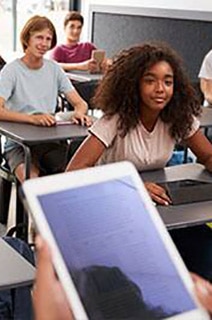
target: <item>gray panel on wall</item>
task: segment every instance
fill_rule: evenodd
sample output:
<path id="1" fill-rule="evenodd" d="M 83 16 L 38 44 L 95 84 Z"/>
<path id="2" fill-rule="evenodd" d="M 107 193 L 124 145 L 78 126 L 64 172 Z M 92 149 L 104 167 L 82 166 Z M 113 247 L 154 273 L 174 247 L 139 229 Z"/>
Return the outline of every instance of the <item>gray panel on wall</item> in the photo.
<path id="1" fill-rule="evenodd" d="M 203 59 L 205 55 L 212 47 L 212 21 L 204 21 L 188 19 L 170 18 L 124 14 L 101 12 L 93 12 L 92 31 L 92 40 L 96 45 L 99 48 L 105 49 L 109 58 L 122 49 L 141 42 L 151 40 L 161 40 L 167 42 L 180 53 L 183 58 L 185 65 L 192 80 L 197 81 L 198 73 Z"/>

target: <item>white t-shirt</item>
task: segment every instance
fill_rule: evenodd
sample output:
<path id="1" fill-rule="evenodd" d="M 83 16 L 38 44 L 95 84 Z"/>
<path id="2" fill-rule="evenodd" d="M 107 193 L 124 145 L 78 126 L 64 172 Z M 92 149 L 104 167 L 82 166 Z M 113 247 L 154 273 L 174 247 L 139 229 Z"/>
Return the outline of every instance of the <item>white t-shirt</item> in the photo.
<path id="1" fill-rule="evenodd" d="M 136 167 L 140 171 L 164 168 L 166 164 L 171 157 L 176 141 L 170 136 L 169 129 L 169 125 L 163 122 L 159 118 L 152 132 L 148 132 L 142 124 L 141 122 L 123 138 L 117 134 L 117 121 L 118 117 L 114 116 L 108 120 L 104 116 L 96 121 L 89 130 L 95 136 L 107 147 L 103 154 L 98 161 L 98 164 L 103 164 L 125 160 L 131 161 Z M 199 128 L 199 122 L 195 117 L 192 128 L 192 129 L 188 136 L 189 137 L 193 135 Z"/>
<path id="2" fill-rule="evenodd" d="M 207 54 L 204 58 L 202 63 L 198 77 L 200 78 L 209 79 L 207 80 L 212 80 L 212 50 L 207 53 Z M 206 101 L 208 100 L 204 100 L 203 106 L 207 106 L 210 104 Z"/>
<path id="3" fill-rule="evenodd" d="M 74 89 L 73 86 L 65 73 L 56 62 L 50 60 L 44 59 L 42 67 L 38 69 L 31 69 L 27 67 L 25 63 L 23 63 L 21 59 L 17 59 L 12 62 L 5 65 L 0 74 L 0 97 L 4 98 L 6 102 L 6 107 L 10 110 L 29 114 L 40 113 L 55 113 L 57 102 L 58 93 L 66 93 Z M 9 139 L 6 139 L 5 150 L 8 151 L 17 145 Z"/>
<path id="4" fill-rule="evenodd" d="M 212 50 L 207 53 L 207 54 L 204 58 L 201 66 L 200 71 L 198 76 L 199 78 L 212 79 Z"/>
<path id="5" fill-rule="evenodd" d="M 65 93 L 73 90 L 73 86 L 65 73 L 56 62 L 50 60 L 44 59 L 42 67 L 38 69 L 31 69 L 27 67 L 25 63 L 23 63 L 21 59 L 17 59 L 8 64 L 1 70 L 0 77 L 0 97 L 3 97 L 6 101 L 6 105 L 8 109 L 25 113 L 33 113 L 38 112 L 49 113 L 54 113 L 57 103 L 58 93 Z"/>

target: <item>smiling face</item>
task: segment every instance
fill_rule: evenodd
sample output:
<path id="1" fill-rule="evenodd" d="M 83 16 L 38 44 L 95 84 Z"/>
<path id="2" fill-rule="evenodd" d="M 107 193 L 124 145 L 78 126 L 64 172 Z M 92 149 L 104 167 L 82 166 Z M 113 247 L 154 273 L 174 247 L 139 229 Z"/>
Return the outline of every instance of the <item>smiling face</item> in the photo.
<path id="1" fill-rule="evenodd" d="M 174 74 L 170 64 L 165 61 L 160 61 L 155 64 L 147 70 L 144 73 L 140 81 L 140 85 L 141 107 L 141 113 L 152 111 L 151 112 L 158 114 L 162 111 L 169 102 L 173 96 L 174 84 Z"/>
<path id="2" fill-rule="evenodd" d="M 76 20 L 70 20 L 66 25 L 64 31 L 65 29 L 65 34 L 67 42 L 70 43 L 77 43 L 79 41 L 82 30 L 82 23 L 80 21 Z"/>
<path id="3" fill-rule="evenodd" d="M 27 49 L 26 47 L 25 54 L 28 55 L 33 56 L 37 58 L 42 58 L 43 56 L 51 47 L 53 36 L 51 30 L 47 28 L 43 29 L 44 30 L 34 32 L 31 34 L 29 39 Z"/>

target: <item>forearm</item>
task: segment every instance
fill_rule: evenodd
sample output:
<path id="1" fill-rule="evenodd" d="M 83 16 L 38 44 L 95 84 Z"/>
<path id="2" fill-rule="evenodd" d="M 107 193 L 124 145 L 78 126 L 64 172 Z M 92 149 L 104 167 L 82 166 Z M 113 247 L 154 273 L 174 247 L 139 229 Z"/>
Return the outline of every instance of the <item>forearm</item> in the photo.
<path id="1" fill-rule="evenodd" d="M 95 165 L 96 161 L 96 159 L 93 159 L 94 154 L 89 154 L 88 147 L 86 139 L 77 150 L 69 162 L 66 168 L 66 171 L 72 171 L 85 168 L 91 167 Z"/>
<path id="2" fill-rule="evenodd" d="M 77 150 L 71 159 L 66 169 L 66 171 L 71 171 L 75 170 L 94 166 L 103 153 L 106 147 L 105 146 L 98 138 L 92 135 L 89 135 L 83 142 Z"/>
<path id="3" fill-rule="evenodd" d="M 204 164 L 206 169 L 210 172 L 212 172 L 212 157 L 209 158 L 209 160 L 208 158 Z"/>
<path id="4" fill-rule="evenodd" d="M 73 106 L 75 112 L 83 114 L 86 114 L 88 109 L 88 105 L 86 101 L 81 98 L 81 97 L 76 90 L 77 89 L 75 89 L 63 94 L 65 95 L 65 97 L 69 103 Z"/>
<path id="5" fill-rule="evenodd" d="M 212 80 L 208 79 L 204 79 L 202 78 L 200 82 L 200 84 L 201 90 L 203 94 L 205 99 L 208 103 L 212 105 Z"/>
<path id="6" fill-rule="evenodd" d="M 59 63 L 59 64 L 65 72 L 66 71 L 78 70 L 81 71 L 79 70 L 83 71 L 87 71 L 88 69 L 88 68 L 84 62 L 82 63 Z"/>
<path id="7" fill-rule="evenodd" d="M 73 107 L 74 107 L 74 111 L 78 113 L 86 114 L 88 110 L 88 104 L 82 99 L 79 100 L 81 101 L 77 101 Z"/>
<path id="8" fill-rule="evenodd" d="M 14 111 L 7 110 L 6 108 L 0 108 L 0 120 L 3 121 L 20 122 L 27 123 L 31 123 L 31 120 L 30 115 Z"/>
<path id="9" fill-rule="evenodd" d="M 55 117 L 49 114 L 37 114 L 31 115 L 24 113 L 17 112 L 15 111 L 11 111 L 3 107 L 0 107 L 0 120 L 3 121 L 17 122 L 22 123 L 26 123 L 41 126 L 50 126 L 55 125 Z"/>

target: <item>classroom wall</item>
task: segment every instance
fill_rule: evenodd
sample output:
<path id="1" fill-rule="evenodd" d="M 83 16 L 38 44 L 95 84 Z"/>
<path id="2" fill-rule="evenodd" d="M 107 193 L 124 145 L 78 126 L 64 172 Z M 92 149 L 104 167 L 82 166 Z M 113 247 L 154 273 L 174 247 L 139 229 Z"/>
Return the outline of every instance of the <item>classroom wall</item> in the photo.
<path id="1" fill-rule="evenodd" d="M 202 61 L 205 55 L 212 48 L 212 2 L 206 0 L 196 1 L 194 6 L 190 0 L 178 0 L 178 2 L 170 6 L 170 0 L 158 0 L 153 2 L 152 0 L 142 0 L 142 6 L 140 0 L 123 1 L 117 0 L 87 0 L 82 2 L 82 12 L 85 18 L 85 24 L 84 28 L 87 33 L 84 38 L 93 41 L 98 47 L 104 49 L 109 57 L 124 48 L 148 40 L 161 40 L 167 42 L 180 53 L 185 63 L 186 68 L 192 80 L 196 82 Z M 91 20 L 91 14 L 89 15 L 91 7 L 98 12 Z M 93 29 L 91 34 L 91 24 Z M 123 7 L 127 7 L 126 11 Z M 110 30 L 114 30 L 113 34 Z"/>
<path id="2" fill-rule="evenodd" d="M 179 1 L 169 0 L 82 0 L 81 3 L 81 11 L 85 18 L 85 23 L 84 27 L 83 36 L 84 39 L 88 38 L 89 34 L 88 36 L 89 29 L 88 25 L 89 5 L 94 4 L 103 5 L 120 6 L 124 6 L 157 8 L 171 9 L 190 10 L 204 11 L 208 11 L 212 13 L 212 1 L 208 0 L 177 0 Z"/>
<path id="3" fill-rule="evenodd" d="M 189 10 L 212 11 L 212 2 L 209 0 L 180 0 L 176 1 L 166 0 L 156 0 L 158 1 L 152 0 L 100 0 L 82 0 L 81 5 L 83 12 L 89 5 L 90 4 L 94 4 L 115 5 L 125 6 L 146 7 L 162 8 L 171 9 L 180 9 Z"/>

